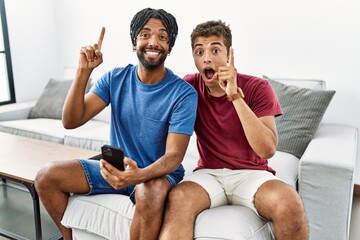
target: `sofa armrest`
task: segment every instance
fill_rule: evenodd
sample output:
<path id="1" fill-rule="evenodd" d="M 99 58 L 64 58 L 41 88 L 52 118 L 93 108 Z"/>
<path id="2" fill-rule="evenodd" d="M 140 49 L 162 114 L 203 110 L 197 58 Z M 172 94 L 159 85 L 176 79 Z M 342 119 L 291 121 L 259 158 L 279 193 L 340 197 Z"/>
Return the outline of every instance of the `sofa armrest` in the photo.
<path id="1" fill-rule="evenodd" d="M 35 105 L 36 101 L 28 101 L 26 102 L 9 104 L 7 105 L 0 106 L 0 121 L 18 120 L 23 119 L 27 119 L 33 106 Z"/>
<path id="2" fill-rule="evenodd" d="M 304 204 L 308 219 L 310 231 L 310 239 L 349 239 L 349 232 L 353 194 L 355 165 L 357 156 L 358 142 L 358 132 L 357 128 L 343 125 L 331 124 L 322 124 L 300 160 L 299 173 L 299 192 Z"/>

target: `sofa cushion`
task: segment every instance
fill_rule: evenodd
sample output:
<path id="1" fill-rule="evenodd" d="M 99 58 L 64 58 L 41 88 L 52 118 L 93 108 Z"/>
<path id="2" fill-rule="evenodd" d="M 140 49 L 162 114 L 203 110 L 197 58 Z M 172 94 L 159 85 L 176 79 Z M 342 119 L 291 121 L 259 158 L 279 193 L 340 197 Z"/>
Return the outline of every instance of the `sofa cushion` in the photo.
<path id="1" fill-rule="evenodd" d="M 73 130 L 70 132 L 66 132 L 64 140 L 64 144 L 76 147 L 98 151 L 100 152 L 101 148 L 104 144 L 109 144 L 110 130 L 110 124 L 104 122 L 98 121 L 91 121 L 91 124 L 93 127 L 78 128 Z"/>
<path id="2" fill-rule="evenodd" d="M 50 79 L 40 97 L 33 108 L 30 113 L 29 118 L 44 118 L 61 119 L 63 106 L 66 96 L 71 86 L 72 82 L 71 80 L 67 80 L 59 81 L 61 80 Z"/>
<path id="3" fill-rule="evenodd" d="M 194 238 L 200 240 L 209 239 L 220 239 L 225 240 L 244 239 L 250 240 L 271 239 L 272 233 L 271 226 L 269 222 L 257 216 L 256 213 L 247 207 L 229 205 L 214 208 L 206 210 L 199 214 L 196 220 L 195 225 Z"/>
<path id="4" fill-rule="evenodd" d="M 268 163 L 270 167 L 274 169 L 276 172 L 276 176 L 283 180 L 287 183 L 295 188 L 298 180 L 299 162 L 299 158 L 298 158 L 291 154 L 285 152 L 277 151 L 276 151 L 275 155 L 269 159 L 268 158 Z"/>
<path id="5" fill-rule="evenodd" d="M 65 130 L 60 120 L 40 118 L 30 119 L 18 120 L 6 121 L 0 122 L 0 131 L 3 132 L 14 134 L 26 137 L 63 144 L 64 142 L 64 132 Z"/>
<path id="6" fill-rule="evenodd" d="M 185 176 L 193 172 L 193 171 L 197 166 L 197 162 L 199 159 L 199 154 L 197 149 L 196 138 L 196 134 L 194 133 L 190 138 L 190 140 L 184 157 L 183 160 L 182 164 L 185 170 Z"/>
<path id="7" fill-rule="evenodd" d="M 108 106 L 95 116 L 93 118 L 94 120 L 101 121 L 105 122 L 110 123 L 111 115 L 111 108 L 110 106 L 112 105 L 110 105 Z"/>
<path id="8" fill-rule="evenodd" d="M 100 236 L 93 233 L 87 232 L 86 230 L 82 230 L 74 228 L 72 230 L 72 239 L 75 240 L 107 240 L 109 239 Z"/>
<path id="9" fill-rule="evenodd" d="M 323 116 L 327 108 L 335 93 L 335 90 L 318 90 L 298 87 L 291 85 L 287 85 L 265 76 L 263 77 L 270 82 L 276 93 L 280 102 L 283 111 L 283 115 L 276 118 L 276 122 L 279 138 L 279 142 L 277 150 L 289 153 L 299 158 L 303 155 L 304 151 L 316 132 Z"/>
<path id="10" fill-rule="evenodd" d="M 61 222 L 66 227 L 78 229 L 95 234 L 107 239 L 114 239 L 112 240 L 120 239 L 122 240 L 129 239 L 129 231 L 135 208 L 135 206 L 127 196 L 116 194 L 104 194 L 102 195 L 95 195 L 89 196 L 75 195 L 70 198 L 65 212 Z"/>
<path id="11" fill-rule="evenodd" d="M 37 102 L 35 101 L 27 101 L 23 102 L 19 102 L 10 104 L 2 105 L 1 104 L 0 111 L 0 121 L 20 120 L 21 119 L 28 119 L 30 112 L 35 104 Z"/>
<path id="12" fill-rule="evenodd" d="M 91 120 L 82 126 L 78 128 L 74 129 L 65 129 L 62 124 L 61 120 L 56 119 L 42 118 L 37 118 L 33 119 L 29 119 L 8 121 L 0 121 L 0 131 L 27 137 L 48 141 L 63 144 L 65 144 L 65 137 L 73 136 L 73 135 L 77 136 L 76 139 L 66 140 L 67 145 L 76 146 L 85 146 L 81 138 L 85 138 L 89 137 L 87 141 L 91 141 L 92 137 L 96 140 L 106 138 L 105 135 L 106 135 L 105 131 L 107 131 L 107 137 L 109 137 L 109 132 L 107 129 L 109 124 L 103 122 Z M 89 149 L 97 151 L 98 149 L 94 147 Z M 99 145 L 94 142 L 94 145 Z M 97 129 L 101 129 L 98 132 Z M 100 139 L 98 136 L 102 136 Z M 86 135 L 86 137 L 81 136 Z"/>
<path id="13" fill-rule="evenodd" d="M 265 79 L 270 78 L 274 80 L 278 81 L 287 85 L 291 85 L 296 86 L 303 88 L 305 88 L 317 90 L 326 90 L 326 83 L 324 80 L 316 79 L 304 79 L 292 78 L 274 77 L 264 76 L 266 75 L 263 76 Z"/>

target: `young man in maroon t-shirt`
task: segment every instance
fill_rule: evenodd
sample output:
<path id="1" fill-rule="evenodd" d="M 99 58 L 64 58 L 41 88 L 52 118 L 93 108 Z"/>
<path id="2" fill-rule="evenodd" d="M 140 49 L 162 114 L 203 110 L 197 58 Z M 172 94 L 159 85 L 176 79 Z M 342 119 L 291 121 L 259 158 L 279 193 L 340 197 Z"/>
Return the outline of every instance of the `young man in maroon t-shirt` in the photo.
<path id="1" fill-rule="evenodd" d="M 263 79 L 238 73 L 234 65 L 231 29 L 220 20 L 206 22 L 198 25 L 191 34 L 191 41 L 194 61 L 199 73 L 186 75 L 184 79 L 192 85 L 198 92 L 198 107 L 195 128 L 197 139 L 197 145 L 200 156 L 196 170 L 188 176 L 170 192 L 163 227 L 159 239 L 193 239 L 195 219 L 199 213 L 206 209 L 229 204 L 246 206 L 253 210 L 260 216 L 273 222 L 275 239 L 308 239 L 308 230 L 307 221 L 302 201 L 295 189 L 275 176 L 275 171 L 268 166 L 267 159 L 275 154 L 278 140 L 275 122 L 275 117 L 283 113 L 277 98 L 270 84 Z"/>

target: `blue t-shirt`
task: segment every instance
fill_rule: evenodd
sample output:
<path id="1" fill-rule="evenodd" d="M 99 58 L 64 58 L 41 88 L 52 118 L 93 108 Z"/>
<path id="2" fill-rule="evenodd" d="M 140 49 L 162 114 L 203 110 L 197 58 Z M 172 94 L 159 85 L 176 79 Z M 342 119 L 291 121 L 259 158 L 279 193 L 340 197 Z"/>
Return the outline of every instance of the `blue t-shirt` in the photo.
<path id="1" fill-rule="evenodd" d="M 105 103 L 111 105 L 110 142 L 112 146 L 119 146 L 124 149 L 125 156 L 135 160 L 140 168 L 146 167 L 165 154 L 167 133 L 178 133 L 192 135 L 196 116 L 197 104 L 197 93 L 192 86 L 177 76 L 170 70 L 166 68 L 167 74 L 164 79 L 155 84 L 145 84 L 141 82 L 137 75 L 137 65 L 134 66 L 130 64 L 123 68 L 115 68 L 104 75 L 97 81 L 90 91 L 102 98 Z M 177 171 L 185 171 L 181 165 Z"/>

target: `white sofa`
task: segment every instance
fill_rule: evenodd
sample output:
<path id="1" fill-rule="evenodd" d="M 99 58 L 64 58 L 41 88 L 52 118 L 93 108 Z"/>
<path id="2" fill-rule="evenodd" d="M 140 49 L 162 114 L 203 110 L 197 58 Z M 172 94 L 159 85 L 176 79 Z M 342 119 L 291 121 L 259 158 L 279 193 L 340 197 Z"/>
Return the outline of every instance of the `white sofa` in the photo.
<path id="1" fill-rule="evenodd" d="M 280 150 L 269 160 L 269 164 L 277 171 L 277 175 L 293 186 L 297 188 L 304 203 L 310 227 L 310 238 L 315 240 L 332 239 L 336 240 L 349 239 L 349 232 L 353 192 L 355 163 L 358 156 L 358 131 L 355 127 L 332 123 L 321 122 L 301 158 Z M 129 239 L 129 229 L 135 207 L 126 196 L 114 195 L 107 195 L 85 196 L 72 195 L 62 221 L 64 225 L 73 229 L 74 239 Z M 29 114 L 35 102 L 13 104 L 0 107 L 0 131 L 56 142 L 99 151 L 101 145 L 108 142 L 109 122 L 108 124 L 109 114 L 108 110 L 78 129 L 72 130 L 64 130 L 59 119 L 40 118 L 28 119 Z M 259 218 L 247 208 L 238 206 L 224 206 L 204 211 L 197 217 L 195 228 L 195 239 L 273 239 L 271 223 Z M 192 136 L 183 164 L 188 175 L 194 168 L 198 157 L 195 141 L 195 136 Z M 309 88 L 325 89 L 324 81 L 295 81 L 289 83 Z"/>

